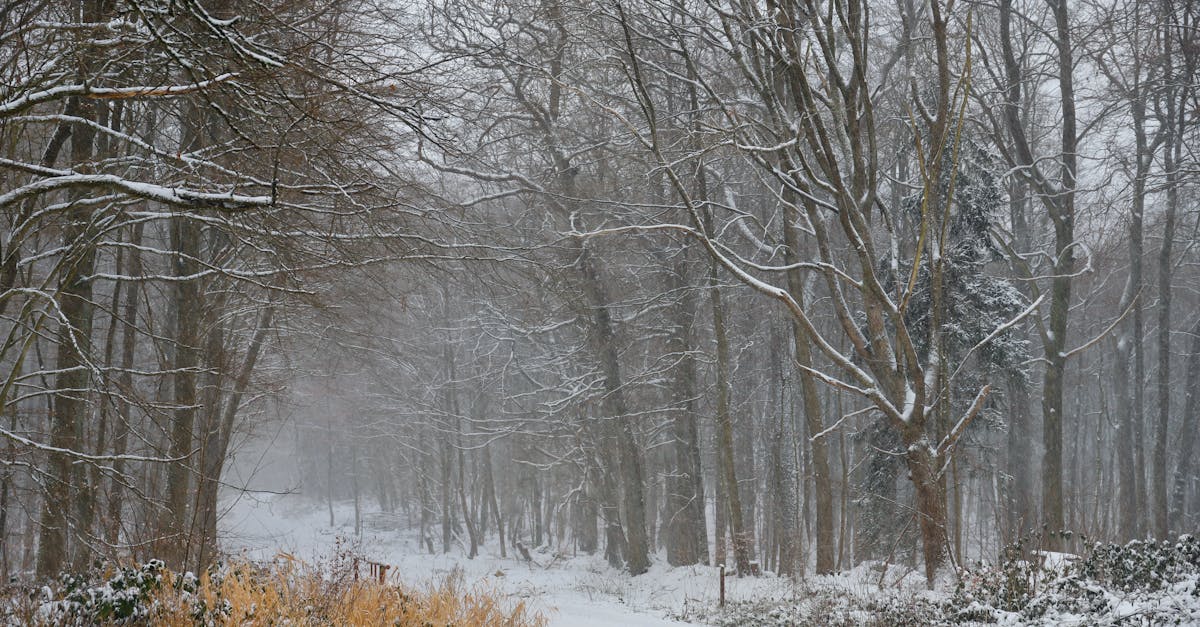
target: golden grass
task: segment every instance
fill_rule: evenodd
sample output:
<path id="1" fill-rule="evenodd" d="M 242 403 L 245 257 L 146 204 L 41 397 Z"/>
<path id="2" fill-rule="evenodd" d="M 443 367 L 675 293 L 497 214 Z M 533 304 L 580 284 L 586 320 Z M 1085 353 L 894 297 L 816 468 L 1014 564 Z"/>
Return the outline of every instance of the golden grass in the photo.
<path id="1" fill-rule="evenodd" d="M 193 596 L 183 594 L 170 584 L 163 586 L 153 624 L 182 627 L 208 622 L 195 613 L 196 600 L 202 601 L 208 615 L 226 625 L 256 625 L 447 626 L 465 627 L 484 626 L 539 627 L 546 622 L 538 613 L 529 611 L 521 601 L 509 609 L 495 590 L 477 586 L 465 586 L 460 574 L 453 574 L 423 590 L 409 590 L 365 580 L 352 581 L 344 571 L 328 579 L 289 555 L 281 555 L 271 570 L 255 569 L 246 564 L 234 565 L 216 578 L 206 574 L 199 581 Z"/>
<path id="2" fill-rule="evenodd" d="M 198 579 L 187 579 L 169 571 L 163 572 L 162 585 L 152 592 L 146 604 L 148 611 L 135 624 L 175 627 L 208 626 L 357 626 L 483 627 L 541 627 L 547 622 L 541 613 L 530 611 L 522 601 L 511 606 L 495 589 L 464 584 L 461 574 L 455 573 L 422 589 L 409 589 L 363 580 L 355 581 L 347 568 L 334 568 L 324 572 L 282 553 L 269 568 L 236 561 Z"/>

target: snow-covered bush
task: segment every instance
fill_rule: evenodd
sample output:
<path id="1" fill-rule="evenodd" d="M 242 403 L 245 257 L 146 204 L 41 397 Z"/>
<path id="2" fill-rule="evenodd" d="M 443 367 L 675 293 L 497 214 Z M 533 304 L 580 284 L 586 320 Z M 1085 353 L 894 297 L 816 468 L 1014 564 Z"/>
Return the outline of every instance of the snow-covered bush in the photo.
<path id="1" fill-rule="evenodd" d="M 881 586 L 850 573 L 799 583 L 792 598 L 782 602 L 735 603 L 701 618 L 713 625 L 806 626 L 946 626 L 995 624 L 1045 626 L 1067 624 L 1084 625 L 1200 625 L 1200 539 L 1184 535 L 1175 542 L 1134 541 L 1127 544 L 1096 544 L 1079 557 L 1025 550 L 1021 545 L 1009 548 L 998 564 L 977 564 L 964 570 L 954 591 L 929 593 L 901 587 Z"/>
<path id="2" fill-rule="evenodd" d="M 1132 541 L 1125 545 L 1107 544 L 1096 545 L 1078 567 L 1079 575 L 1123 591 L 1148 590 L 1155 591 L 1195 576 L 1200 570 L 1200 540 L 1191 535 L 1183 535 L 1176 542 L 1162 541 Z"/>
<path id="3" fill-rule="evenodd" d="M 41 592 L 43 599 L 38 611 L 39 618 L 49 623 L 69 625 L 89 625 L 105 623 L 124 624 L 135 622 L 149 617 L 152 598 L 163 584 L 165 566 L 161 560 L 151 560 L 138 567 L 117 567 L 114 573 L 105 575 L 98 571 L 79 574 L 67 574 L 62 576 L 58 592 L 46 586 Z"/>
<path id="4" fill-rule="evenodd" d="M 1194 536 L 1184 535 L 1177 542 L 1133 541 L 1126 544 L 1096 543 L 1079 559 L 1043 565 L 1024 560 L 1020 550 L 1012 550 L 999 565 L 974 569 L 964 575 L 947 609 L 976 607 L 975 620 L 982 620 L 989 611 L 993 620 L 1006 615 L 1022 624 L 1053 624 L 1064 616 L 1088 617 L 1085 622 L 1097 624 L 1195 624 L 1200 621 L 1200 589 L 1196 586 L 1200 575 L 1200 544 Z"/>
<path id="5" fill-rule="evenodd" d="M 1043 569 L 1039 565 L 1025 559 L 1025 542 L 1021 541 L 1006 547 L 1001 560 L 996 564 L 980 562 L 962 572 L 955 591 L 954 603 L 962 607 L 985 607 L 1014 612 L 1026 606 L 1036 593 L 1038 583 L 1042 578 Z"/>

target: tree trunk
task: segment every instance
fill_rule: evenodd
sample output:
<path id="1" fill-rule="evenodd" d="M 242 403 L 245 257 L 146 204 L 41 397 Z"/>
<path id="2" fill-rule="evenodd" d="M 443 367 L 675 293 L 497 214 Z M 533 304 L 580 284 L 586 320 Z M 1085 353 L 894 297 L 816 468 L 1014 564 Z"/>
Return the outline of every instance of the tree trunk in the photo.
<path id="1" fill-rule="evenodd" d="M 442 553 L 449 553 L 453 536 L 452 513 L 452 457 L 451 446 L 448 435 L 442 432 L 439 450 L 441 511 Z"/>
<path id="2" fill-rule="evenodd" d="M 90 215 L 86 206 L 71 210 L 61 238 L 68 255 L 59 288 L 59 308 L 62 321 L 58 330 L 55 387 L 50 425 L 50 445 L 58 450 L 75 451 L 79 448 L 78 435 L 87 407 L 90 371 L 85 357 L 91 346 L 93 307 L 91 303 L 93 288 L 89 278 L 95 270 L 95 250 L 86 240 Z M 53 452 L 48 455 L 46 486 L 42 507 L 36 573 L 38 579 L 47 579 L 55 575 L 65 566 L 68 555 L 68 530 L 71 526 L 70 508 L 74 502 L 72 456 L 68 453 Z M 77 166 L 85 166 L 92 159 L 95 131 L 89 126 L 80 123 L 71 133 L 71 162 Z M 94 103 L 87 99 L 78 99 L 75 104 L 79 117 L 92 120 L 95 110 Z M 99 8 L 92 2 L 84 2 L 83 22 L 94 22 L 100 19 Z M 81 75 L 88 75 L 86 68 L 81 68 Z M 81 491 L 85 486 L 74 486 Z"/>
<path id="3" fill-rule="evenodd" d="M 1054 260 L 1050 291 L 1050 313 L 1043 337 L 1045 364 L 1042 395 L 1044 455 L 1042 471 L 1042 506 L 1043 522 L 1052 536 L 1049 541 L 1050 548 L 1058 548 L 1057 534 L 1064 526 L 1062 463 L 1063 378 L 1066 364 L 1065 352 L 1074 262 L 1074 223 L 1078 141 L 1073 80 L 1074 63 L 1067 0 L 1058 0 L 1051 5 L 1055 20 L 1055 37 L 1060 105 L 1062 109 L 1059 185 L 1045 183 L 1051 178 L 1041 172 L 1021 123 L 1019 112 L 1023 75 L 1013 53 L 1011 27 L 1013 11 L 1012 0 L 1001 0 L 999 7 L 1001 44 L 1007 84 L 1005 114 L 1008 130 L 1013 140 L 1016 164 L 1034 171 L 1037 190 L 1054 226 Z"/>
<path id="4" fill-rule="evenodd" d="M 133 379 L 132 372 L 137 341 L 137 322 L 140 290 L 137 285 L 130 285 L 124 292 L 122 342 L 120 363 L 121 371 L 117 378 L 116 417 L 118 423 L 112 454 L 119 456 L 126 454 L 129 433 L 132 429 L 129 397 L 133 392 Z M 111 547 L 119 543 L 123 509 L 125 460 L 119 458 L 113 462 L 113 473 L 107 510 L 105 534 L 106 543 Z M 142 273 L 141 253 L 140 249 L 145 222 L 139 222 L 133 227 L 129 240 L 130 246 L 126 260 L 125 272 L 130 276 L 138 276 Z"/>
<path id="5" fill-rule="evenodd" d="M 1009 420 L 1007 438 L 1007 474 L 1012 479 L 1006 487 L 1006 524 L 1010 542 L 1023 539 L 1034 530 L 1037 520 L 1036 491 L 1034 479 L 1035 469 L 1031 460 L 1035 459 L 1034 438 L 1035 421 L 1031 412 L 1030 381 L 1024 372 L 1017 370 L 1007 373 Z M 1030 238 L 1028 219 L 1028 185 L 1017 177 L 1013 177 L 1008 186 L 1010 219 L 1015 247 L 1018 252 L 1028 251 Z M 1030 290 L 1022 284 L 1022 291 L 1028 298 Z"/>
<path id="6" fill-rule="evenodd" d="M 1130 275 L 1126 295 L 1131 299 L 1122 303 L 1126 307 L 1132 307 L 1131 326 L 1128 339 L 1133 360 L 1132 369 L 1132 398 L 1120 401 L 1130 405 L 1120 418 L 1128 428 L 1125 433 L 1130 442 L 1120 444 L 1132 451 L 1131 467 L 1122 469 L 1122 480 L 1131 482 L 1124 502 L 1130 508 L 1121 515 L 1123 533 L 1128 540 L 1140 535 L 1143 517 L 1143 500 L 1149 496 L 1145 491 L 1144 481 L 1145 471 L 1144 448 L 1145 404 L 1144 400 L 1145 366 L 1143 289 L 1144 285 L 1144 215 L 1147 179 L 1153 158 L 1145 130 L 1145 103 L 1140 85 L 1131 102 L 1131 114 L 1135 137 L 1135 172 L 1129 234 Z"/>
<path id="7" fill-rule="evenodd" d="M 686 280 L 688 248 L 684 248 L 671 276 L 671 290 L 679 295 L 673 310 L 673 329 L 668 341 L 668 353 L 678 356 L 679 364 L 674 370 L 673 400 L 674 410 L 672 419 L 674 472 L 667 484 L 668 495 L 666 501 L 666 539 L 668 562 L 675 566 L 708 563 L 708 554 L 704 489 L 701 470 L 696 408 L 696 365 L 693 357 L 690 335 L 695 316 L 696 299 Z"/>
<path id="8" fill-rule="evenodd" d="M 9 504 L 9 495 L 12 487 L 14 475 L 9 465 L 5 464 L 3 470 L 0 474 L 0 576 L 4 577 L 4 581 L 9 581 L 10 573 L 10 549 L 8 524 Z M 6 447 L 6 460 L 15 461 L 16 455 L 16 446 L 10 439 Z M 11 412 L 9 420 L 9 430 L 13 432 L 17 431 L 17 412 Z"/>
<path id="9" fill-rule="evenodd" d="M 220 450 L 222 406 L 222 386 L 226 373 L 225 326 L 219 319 L 219 312 L 224 309 L 223 295 L 218 295 L 207 302 L 203 315 L 205 336 L 200 357 L 201 383 L 198 390 L 199 405 L 196 429 L 197 451 L 195 487 L 191 505 L 192 512 L 185 545 L 185 553 L 189 560 L 185 567 L 201 572 L 206 566 L 205 562 L 215 549 L 215 535 L 216 503 L 218 478 L 211 473 L 218 472 L 222 464 L 216 460 L 217 454 L 224 455 Z M 213 535 L 208 535 L 209 508 L 212 508 Z M 209 502 L 210 490 L 213 501 Z"/>
<path id="10" fill-rule="evenodd" d="M 575 530 L 578 549 L 588 554 L 594 554 L 598 547 L 597 518 L 596 500 L 592 494 L 593 489 L 585 479 L 583 491 L 577 496 L 576 505 L 577 519 L 575 523 Z"/>
<path id="11" fill-rule="evenodd" d="M 467 500 L 465 487 L 466 481 L 464 455 L 463 450 L 459 447 L 458 456 L 459 496 L 461 509 L 464 515 L 464 523 L 466 528 L 470 543 L 468 559 L 473 559 L 478 555 L 479 540 L 474 521 L 468 513 L 469 511 Z"/>
<path id="12" fill-rule="evenodd" d="M 172 254 L 173 285 L 171 306 L 176 329 L 173 370 L 173 413 L 170 430 L 169 457 L 178 460 L 168 464 L 165 503 L 159 530 L 159 555 L 171 568 L 185 568 L 190 555 L 188 502 L 193 483 L 192 476 L 198 473 L 200 460 L 192 458 L 196 418 L 199 408 L 198 383 L 204 314 L 202 282 L 195 278 L 201 269 L 200 259 L 202 230 L 199 222 L 181 211 L 170 220 L 170 241 Z M 202 132 L 206 115 L 195 103 L 189 102 L 184 108 L 180 151 L 186 153 L 199 149 L 203 143 Z"/>
<path id="13" fill-rule="evenodd" d="M 778 402 L 775 410 L 776 420 L 771 445 L 772 467 L 774 471 L 773 491 L 774 505 L 773 510 L 774 544 L 777 548 L 778 562 L 775 571 L 781 576 L 794 576 L 800 573 L 799 563 L 802 559 L 798 541 L 798 510 L 796 498 L 798 478 L 795 460 L 790 447 L 794 434 L 789 433 L 785 412 L 784 355 L 772 355 L 772 367 Z M 771 324 L 771 346 L 784 346 L 776 326 Z"/>
<path id="14" fill-rule="evenodd" d="M 792 326 L 796 363 L 800 380 L 804 418 L 806 422 L 815 495 L 816 560 L 816 574 L 832 573 L 835 567 L 835 543 L 833 503 L 833 482 L 830 469 L 827 441 L 824 437 L 813 437 L 824 432 L 824 428 L 817 383 L 812 373 L 814 365 L 812 353 L 811 340 L 803 326 L 794 321 Z M 796 209 L 790 208 L 785 214 L 784 238 L 786 247 L 785 264 L 795 264 L 799 258 L 799 240 L 792 226 L 798 217 Z M 800 269 L 788 270 L 788 290 L 800 307 L 804 307 L 805 298 L 803 278 Z"/>
<path id="15" fill-rule="evenodd" d="M 78 530 L 82 537 L 105 537 L 101 534 L 93 536 L 97 504 L 101 483 L 101 473 L 98 465 L 92 464 L 78 469 L 77 478 L 81 486 L 86 486 L 77 499 L 78 513 Z M 108 311 L 110 315 L 108 328 L 106 332 L 102 362 L 108 368 L 114 367 L 113 356 L 115 349 L 123 283 L 115 282 Z M 99 419 L 95 435 L 95 445 L 92 449 L 93 454 L 102 455 L 107 454 L 111 408 L 108 398 L 102 397 L 97 400 Z M 78 572 L 85 570 L 97 553 L 96 548 L 81 541 L 75 548 L 74 569 Z M 115 266 L 118 276 L 124 269 L 123 251 L 119 250 L 116 256 Z M 135 289 L 131 284 L 128 289 Z"/>
<path id="16" fill-rule="evenodd" d="M 219 421 L 213 425 L 206 435 L 205 458 L 199 485 L 198 514 L 201 533 L 198 560 L 198 570 L 206 569 L 217 554 L 217 518 L 219 489 L 225 463 L 229 454 L 229 447 L 237 414 L 250 383 L 254 369 L 267 335 L 272 325 L 275 305 L 269 304 L 261 311 L 241 366 L 237 372 L 232 391 L 222 408 Z M 330 504 L 330 517 L 332 526 L 332 508 Z"/>
<path id="17" fill-rule="evenodd" d="M 640 451 L 635 441 L 625 399 L 614 329 L 609 310 L 610 301 L 601 280 L 593 254 L 585 244 L 581 249 L 578 265 L 590 301 L 597 347 L 600 354 L 605 393 L 601 403 L 604 421 L 612 421 L 618 453 L 620 482 L 625 520 L 624 534 L 626 566 L 632 575 L 642 574 L 649 568 L 649 561 L 644 498 L 644 478 Z"/>
<path id="18" fill-rule="evenodd" d="M 187 560 L 186 535 L 188 515 L 188 497 L 191 489 L 193 432 L 198 405 L 197 384 L 202 322 L 199 283 L 189 278 L 199 272 L 200 232 L 198 225 L 186 216 L 177 216 L 171 222 L 171 240 L 175 278 L 172 306 L 176 320 L 176 331 L 173 388 L 174 408 L 170 431 L 169 458 L 180 460 L 169 463 L 167 471 L 166 502 L 161 526 L 159 555 L 171 568 L 183 568 Z"/>
<path id="19" fill-rule="evenodd" d="M 716 470 L 714 502 L 714 522 L 715 526 L 714 549 L 714 564 L 722 566 L 728 564 L 728 517 L 727 488 L 724 478 L 723 461 L 719 453 L 716 457 Z M 718 448 L 714 443 L 714 448 Z"/>
<path id="20" fill-rule="evenodd" d="M 1032 470 L 1030 461 L 1033 457 L 1032 437 L 1033 427 L 1029 409 L 1028 382 L 1021 373 L 1010 373 L 1008 377 L 1009 417 L 1007 444 L 1007 468 L 1011 481 L 1008 490 L 1007 508 L 1009 533 L 1014 541 L 1025 537 L 1034 527 L 1036 516 L 1036 508 L 1034 504 L 1034 486 Z"/>
<path id="21" fill-rule="evenodd" d="M 927 586 L 932 590 L 937 573 L 945 561 L 948 544 L 946 529 L 946 497 L 944 480 L 938 476 L 939 458 L 931 449 L 924 433 L 918 430 L 907 430 L 904 435 L 906 447 L 906 459 L 916 497 L 916 513 L 921 534 Z"/>
<path id="22" fill-rule="evenodd" d="M 734 423 L 735 462 L 738 466 L 739 499 L 742 506 L 743 532 L 743 543 L 747 551 L 748 558 L 751 563 L 758 561 L 757 517 L 758 503 L 758 484 L 754 446 L 754 437 L 753 414 L 743 412 Z M 731 392 L 733 384 L 730 380 Z"/>
<path id="23" fill-rule="evenodd" d="M 351 468 L 350 479 L 351 477 L 354 514 L 354 534 L 356 539 L 361 539 L 363 530 L 362 517 L 361 498 L 359 482 L 359 452 L 357 446 L 352 445 L 350 458 Z"/>
<path id="24" fill-rule="evenodd" d="M 1046 368 L 1043 383 L 1043 426 L 1045 445 L 1045 462 L 1043 466 L 1043 513 L 1046 525 L 1052 533 L 1064 529 L 1062 465 L 1063 380 L 1066 366 L 1065 352 L 1070 308 L 1075 241 L 1074 229 L 1078 134 L 1076 124 L 1073 78 L 1074 67 L 1067 0 L 1056 0 L 1053 6 L 1056 26 L 1056 46 L 1058 53 L 1058 79 L 1062 111 L 1060 183 L 1064 191 L 1049 204 L 1055 235 L 1055 277 L 1052 281 L 1048 340 L 1045 344 Z M 1061 543 L 1051 541 L 1050 548 L 1061 547 Z"/>
<path id="25" fill-rule="evenodd" d="M 1193 474 L 1192 455 L 1195 448 L 1196 433 L 1200 428 L 1198 417 L 1200 413 L 1200 316 L 1192 326 L 1190 350 L 1187 360 L 1185 388 L 1185 405 L 1179 439 L 1179 460 L 1175 470 L 1172 492 L 1172 504 L 1170 529 L 1172 533 L 1181 533 L 1195 527 L 1195 520 L 1185 519 L 1195 508 L 1188 506 L 1188 483 L 1194 481 Z"/>
<path id="26" fill-rule="evenodd" d="M 1179 168 L 1183 158 L 1182 145 L 1182 129 L 1175 126 L 1177 117 L 1183 116 L 1176 111 L 1182 109 L 1173 98 L 1168 98 L 1168 128 L 1166 145 L 1164 151 L 1164 168 L 1166 172 L 1166 209 L 1163 239 L 1158 260 L 1158 286 L 1159 298 L 1157 311 L 1158 341 L 1157 407 L 1158 411 L 1153 458 L 1153 519 L 1155 536 L 1161 540 L 1168 540 L 1169 520 L 1167 489 L 1167 447 L 1170 413 L 1171 338 L 1172 262 L 1171 258 L 1176 219 L 1179 203 Z"/>
<path id="27" fill-rule="evenodd" d="M 78 450 L 78 436 L 87 407 L 86 399 L 89 389 L 89 370 L 85 357 L 91 346 L 93 313 L 91 276 L 95 269 L 95 249 L 86 239 L 91 212 L 85 207 L 71 209 L 62 232 L 62 240 L 66 252 L 58 295 L 60 322 L 57 340 L 57 355 L 52 414 L 50 420 L 50 445 L 60 450 Z M 70 509 L 77 493 L 72 490 L 72 458 L 68 453 L 56 452 L 48 455 L 44 494 L 40 518 L 36 576 L 46 580 L 61 571 L 68 557 L 68 530 L 71 525 Z M 94 128 L 86 124 L 76 124 L 72 127 L 60 126 L 42 160 L 49 168 L 68 136 L 71 142 L 70 160 L 73 166 L 84 169 L 95 158 L 96 134 Z M 78 0 L 72 3 L 72 14 L 78 16 L 81 23 L 103 22 L 112 8 L 98 0 Z M 76 97 L 68 100 L 67 111 L 84 120 L 96 120 L 97 104 L 90 99 Z M 95 50 L 85 50 L 80 53 L 77 75 L 85 79 L 91 76 Z M 4 271 L 7 283 L 16 271 L 14 250 L 10 250 Z M 79 194 L 86 197 L 88 191 L 80 189 Z"/>
<path id="28" fill-rule="evenodd" d="M 604 459 L 596 460 L 595 479 L 599 498 L 598 507 L 601 523 L 604 527 L 605 541 L 605 557 L 610 566 L 617 568 L 623 568 L 626 540 L 621 520 L 619 488 L 613 465 L 619 463 L 619 453 L 613 426 L 610 421 L 600 417 L 601 424 L 594 430 L 600 432 L 596 439 L 599 443 L 598 451 L 602 451 Z"/>
<path id="29" fill-rule="evenodd" d="M 710 266 L 709 288 L 713 317 L 714 333 L 716 340 L 717 401 L 716 412 L 716 423 L 718 454 L 720 458 L 721 479 L 725 488 L 729 529 L 736 568 L 739 576 L 749 574 L 750 548 L 744 523 L 742 504 L 735 465 L 733 423 L 731 414 L 729 396 L 729 352 L 721 291 L 717 285 L 716 266 L 714 261 Z"/>
<path id="30" fill-rule="evenodd" d="M 1118 541 L 1126 541 L 1136 538 L 1138 534 L 1138 497 L 1136 493 L 1137 483 L 1134 479 L 1136 469 L 1134 461 L 1134 448 L 1136 441 L 1133 435 L 1133 415 L 1129 385 L 1131 344 L 1128 338 L 1120 337 L 1117 341 L 1117 348 L 1112 371 L 1117 407 L 1118 421 L 1116 439 L 1119 472 L 1118 491 Z"/>

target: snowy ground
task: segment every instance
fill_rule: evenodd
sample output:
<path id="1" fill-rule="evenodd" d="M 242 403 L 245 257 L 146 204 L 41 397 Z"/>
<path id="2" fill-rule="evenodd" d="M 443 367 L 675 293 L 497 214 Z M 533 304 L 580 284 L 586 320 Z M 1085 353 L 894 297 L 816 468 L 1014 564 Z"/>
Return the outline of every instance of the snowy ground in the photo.
<path id="1" fill-rule="evenodd" d="M 659 558 L 649 572 L 633 579 L 609 567 L 600 556 L 557 556 L 550 552 L 533 551 L 535 564 L 527 564 L 509 551 L 507 558 L 500 558 L 494 540 L 474 560 L 468 560 L 462 547 L 455 547 L 450 553 L 431 555 L 417 545 L 417 534 L 410 531 L 391 531 L 365 527 L 356 552 L 373 560 L 390 564 L 399 581 L 417 586 L 441 579 L 460 568 L 465 584 L 496 587 L 515 601 L 520 599 L 550 618 L 550 625 L 589 627 L 594 626 L 651 627 L 699 624 L 688 619 L 711 612 L 718 602 L 718 569 L 709 566 L 670 568 Z M 298 497 L 285 496 L 243 497 L 228 504 L 229 510 L 220 523 L 225 549 L 254 560 L 269 560 L 281 551 L 313 563 L 329 559 L 338 539 L 350 540 L 354 535 L 352 507 L 335 504 L 335 526 L 330 527 L 328 510 Z M 792 595 L 792 584 L 784 578 L 727 579 L 727 598 L 731 601 L 784 601 Z"/>
<path id="2" fill-rule="evenodd" d="M 464 546 L 432 555 L 418 545 L 415 532 L 391 530 L 376 517 L 369 517 L 362 536 L 353 549 L 356 554 L 393 566 L 395 580 L 415 587 L 439 582 L 457 571 L 466 585 L 497 589 L 514 604 L 521 601 L 549 618 L 551 625 L 645 627 L 711 624 L 740 627 L 744 625 L 976 624 L 1033 625 L 1200 625 L 1200 552 L 1194 543 L 1174 545 L 1188 561 L 1171 566 L 1183 573 L 1161 589 L 1122 588 L 1059 574 L 1057 562 L 1038 576 L 1040 594 L 1028 604 L 1041 610 L 1022 614 L 1001 611 L 976 602 L 994 588 L 978 582 L 1004 583 L 1008 575 L 998 570 L 973 571 L 969 578 L 977 581 L 969 598 L 953 600 L 954 581 L 946 580 L 936 592 L 926 592 L 920 574 L 893 568 L 884 573 L 866 564 L 837 575 L 809 578 L 796 583 L 771 576 L 727 580 L 728 611 L 717 611 L 718 569 L 705 566 L 670 568 L 659 555 L 649 573 L 633 578 L 608 566 L 601 556 L 558 555 L 549 550 L 533 551 L 534 564 L 526 563 L 511 552 L 502 559 L 493 540 L 476 559 L 466 559 Z M 348 505 L 335 506 L 335 524 L 330 526 L 328 510 L 295 496 L 245 497 L 230 502 L 221 526 L 225 549 L 262 562 L 284 552 L 311 563 L 328 562 L 339 546 L 353 539 L 353 509 Z M 1113 575 L 1162 580 L 1168 562 L 1140 562 L 1163 559 L 1164 552 L 1130 552 L 1150 558 L 1120 558 Z M 1149 564 L 1152 572 L 1137 574 Z"/>

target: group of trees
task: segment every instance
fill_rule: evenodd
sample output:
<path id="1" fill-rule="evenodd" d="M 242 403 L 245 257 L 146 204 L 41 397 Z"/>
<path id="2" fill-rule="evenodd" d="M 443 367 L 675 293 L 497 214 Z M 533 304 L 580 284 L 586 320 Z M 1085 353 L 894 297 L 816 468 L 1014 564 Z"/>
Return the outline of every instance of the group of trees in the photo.
<path id="1" fill-rule="evenodd" d="M 263 411 L 263 390 L 282 379 L 261 374 L 270 338 L 295 319 L 330 271 L 367 263 L 355 241 L 373 237 L 373 248 L 386 254 L 420 247 L 389 240 L 407 219 L 403 186 L 384 186 L 377 160 L 401 144 L 420 118 L 399 68 L 371 55 L 374 42 L 343 27 L 348 7 L 317 10 L 301 4 L 134 0 L 10 1 L 0 4 L 0 206 L 5 224 L 0 285 L 3 440 L 4 460 L 0 482 L 0 569 L 44 577 L 106 557 L 156 555 L 176 565 L 204 564 L 213 559 L 222 471 L 245 416 Z"/>
<path id="2" fill-rule="evenodd" d="M 1190 2 L 766 0 L 433 0 L 417 4 L 88 0 L 60 3 L 9 0 L 0 13 L 5 88 L 0 93 L 0 207 L 9 226 L 0 268 L 3 310 L 3 569 L 45 576 L 100 555 L 156 554 L 188 566 L 212 560 L 223 468 L 238 439 L 285 413 L 306 492 L 329 503 L 347 496 L 408 517 L 428 551 L 529 548 L 603 553 L 611 564 L 640 575 L 660 548 L 675 565 L 732 560 L 745 573 L 756 563 L 781 573 L 829 572 L 869 558 L 923 564 L 927 576 L 1040 530 L 1049 546 L 1071 549 L 1070 532 L 1116 540 L 1194 531 L 1200 512 L 1200 470 L 1190 464 L 1200 408 L 1199 211 L 1194 201 L 1199 7 Z"/>

